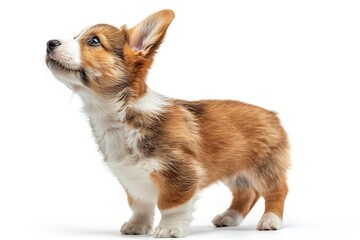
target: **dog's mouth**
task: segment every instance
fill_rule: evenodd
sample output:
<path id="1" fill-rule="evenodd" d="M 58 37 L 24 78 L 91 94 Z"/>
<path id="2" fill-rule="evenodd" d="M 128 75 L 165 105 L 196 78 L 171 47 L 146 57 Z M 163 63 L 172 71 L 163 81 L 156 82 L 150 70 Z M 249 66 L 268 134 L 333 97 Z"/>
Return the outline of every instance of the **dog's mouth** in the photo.
<path id="1" fill-rule="evenodd" d="M 46 62 L 48 66 L 51 70 L 55 70 L 65 72 L 81 72 L 81 69 L 74 68 L 67 66 L 64 64 L 50 57 L 51 56 L 47 54 L 46 58 Z"/>

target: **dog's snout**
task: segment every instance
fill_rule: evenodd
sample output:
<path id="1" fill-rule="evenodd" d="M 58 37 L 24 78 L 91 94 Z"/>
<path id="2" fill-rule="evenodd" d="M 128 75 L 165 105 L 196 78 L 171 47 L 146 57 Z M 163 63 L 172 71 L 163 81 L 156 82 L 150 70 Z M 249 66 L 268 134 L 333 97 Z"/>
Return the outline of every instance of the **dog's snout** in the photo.
<path id="1" fill-rule="evenodd" d="M 47 52 L 49 53 L 58 46 L 62 44 L 61 43 L 59 40 L 51 40 L 47 42 Z"/>

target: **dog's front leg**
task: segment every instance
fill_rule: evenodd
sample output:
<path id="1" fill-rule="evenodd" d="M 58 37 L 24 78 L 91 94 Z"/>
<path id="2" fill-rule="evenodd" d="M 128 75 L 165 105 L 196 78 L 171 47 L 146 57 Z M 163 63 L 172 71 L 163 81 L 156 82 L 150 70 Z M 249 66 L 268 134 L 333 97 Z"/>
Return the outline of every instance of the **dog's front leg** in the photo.
<path id="1" fill-rule="evenodd" d="M 132 211 L 132 216 L 129 220 L 129 221 L 124 223 L 121 229 L 121 233 L 128 235 L 140 235 L 153 233 L 152 232 L 154 217 L 154 215 L 155 203 L 146 203 L 133 199 L 128 193 L 128 198 L 129 206 L 131 207 Z"/>
<path id="2" fill-rule="evenodd" d="M 172 174 L 160 174 L 154 177 L 156 180 L 158 187 L 158 207 L 161 213 L 161 219 L 159 225 L 155 228 L 154 235 L 155 238 L 184 237 L 192 219 L 192 214 L 194 210 L 194 203 L 196 199 L 196 194 L 197 190 L 196 183 L 196 176 L 190 172 L 191 173 L 181 172 L 181 168 L 177 168 L 178 172 L 172 172 Z"/>
<path id="3" fill-rule="evenodd" d="M 162 216 L 159 225 L 155 228 L 154 237 L 159 238 L 179 237 L 183 237 L 186 235 L 186 231 L 192 219 L 193 208 L 194 202 L 194 197 L 182 205 L 167 209 L 160 210 Z"/>

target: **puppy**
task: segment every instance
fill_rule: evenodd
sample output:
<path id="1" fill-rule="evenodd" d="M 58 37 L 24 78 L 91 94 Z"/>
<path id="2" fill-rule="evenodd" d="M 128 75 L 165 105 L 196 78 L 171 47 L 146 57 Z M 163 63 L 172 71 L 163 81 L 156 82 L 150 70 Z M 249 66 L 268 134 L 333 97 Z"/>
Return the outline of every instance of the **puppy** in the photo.
<path id="1" fill-rule="evenodd" d="M 152 232 L 155 204 L 161 212 L 161 220 L 153 233 L 153 237 L 184 237 L 190 223 L 197 192 L 218 181 L 225 183 L 232 190 L 233 198 L 230 207 L 213 219 L 213 224 L 217 227 L 238 226 L 261 196 L 265 198 L 265 211 L 257 226 L 257 230 L 275 230 L 280 228 L 282 222 L 284 202 L 287 194 L 286 174 L 289 164 L 289 149 L 287 136 L 275 113 L 266 110 L 259 107 L 236 101 L 224 100 L 211 100 L 187 101 L 168 98 L 153 91 L 146 85 L 146 77 L 156 52 L 164 38 L 167 29 L 175 16 L 172 10 L 162 10 L 148 17 L 132 28 L 124 26 L 119 28 L 104 24 L 95 25 L 82 31 L 78 36 L 70 40 L 51 40 L 47 42 L 46 64 L 55 77 L 79 95 L 82 100 L 95 138 L 106 163 L 125 189 L 133 215 L 121 228 L 122 234 L 148 234 Z"/>

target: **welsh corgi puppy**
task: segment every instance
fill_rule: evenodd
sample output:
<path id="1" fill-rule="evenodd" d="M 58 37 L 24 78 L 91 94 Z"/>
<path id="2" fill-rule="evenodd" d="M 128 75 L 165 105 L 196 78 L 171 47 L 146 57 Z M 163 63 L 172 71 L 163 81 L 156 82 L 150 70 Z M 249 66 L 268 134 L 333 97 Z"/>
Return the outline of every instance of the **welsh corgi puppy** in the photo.
<path id="1" fill-rule="evenodd" d="M 156 52 L 163 40 L 168 27 L 174 18 L 174 13 L 170 10 L 162 10 L 151 15 L 132 28 L 124 26 L 118 28 L 103 23 L 85 29 L 72 40 L 51 40 L 47 42 L 46 63 L 56 78 L 62 82 L 80 96 L 92 130 L 105 162 L 124 188 L 127 194 L 132 216 L 121 228 L 121 234 L 152 234 L 155 205 L 161 211 L 161 220 L 153 233 L 153 237 L 184 237 L 191 220 L 197 193 L 211 184 L 220 181 L 229 187 L 233 195 L 230 207 L 225 211 L 214 218 L 212 222 L 216 227 L 236 226 L 240 225 L 261 195 L 265 200 L 265 211 L 257 226 L 257 230 L 275 230 L 280 228 L 282 223 L 284 203 L 288 190 L 286 180 L 286 172 L 289 166 L 289 146 L 287 136 L 275 113 L 256 106 L 237 101 L 225 100 L 210 100 L 188 101 L 169 98 L 157 93 L 149 88 L 145 81 Z"/>

